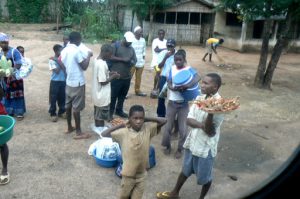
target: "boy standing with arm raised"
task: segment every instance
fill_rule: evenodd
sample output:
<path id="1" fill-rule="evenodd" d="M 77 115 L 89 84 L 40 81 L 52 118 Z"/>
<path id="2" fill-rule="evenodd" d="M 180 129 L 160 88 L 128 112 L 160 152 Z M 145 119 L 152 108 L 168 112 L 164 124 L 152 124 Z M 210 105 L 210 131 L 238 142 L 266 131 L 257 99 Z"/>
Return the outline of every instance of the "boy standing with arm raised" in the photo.
<path id="1" fill-rule="evenodd" d="M 187 125 L 192 128 L 189 133 L 183 146 L 185 149 L 183 164 L 181 173 L 179 175 L 175 186 L 171 192 L 160 192 L 156 195 L 158 199 L 168 199 L 179 198 L 179 193 L 183 185 L 188 178 L 190 176 L 194 173 L 197 178 L 197 184 L 203 185 L 199 199 L 204 199 L 212 183 L 212 171 L 214 160 L 216 156 L 220 133 L 220 128 L 224 118 L 224 115 L 218 114 L 207 113 L 198 108 L 196 104 L 193 104 L 190 109 L 187 120 Z M 208 73 L 203 79 L 201 86 L 201 92 L 205 95 L 198 96 L 197 100 L 212 98 L 221 98 L 218 91 L 221 85 L 221 77 L 215 73 Z"/>
<path id="2" fill-rule="evenodd" d="M 102 134 L 103 137 L 112 137 L 114 141 L 118 142 L 121 146 L 123 163 L 121 188 L 120 199 L 140 199 L 142 198 L 145 186 L 146 169 L 148 165 L 148 158 L 150 143 L 151 138 L 156 135 L 160 132 L 160 128 L 166 123 L 166 119 L 162 118 L 151 118 L 145 117 L 145 113 L 143 107 L 139 105 L 135 105 L 130 108 L 129 115 L 129 120 L 127 124 L 121 124 L 105 131 Z"/>

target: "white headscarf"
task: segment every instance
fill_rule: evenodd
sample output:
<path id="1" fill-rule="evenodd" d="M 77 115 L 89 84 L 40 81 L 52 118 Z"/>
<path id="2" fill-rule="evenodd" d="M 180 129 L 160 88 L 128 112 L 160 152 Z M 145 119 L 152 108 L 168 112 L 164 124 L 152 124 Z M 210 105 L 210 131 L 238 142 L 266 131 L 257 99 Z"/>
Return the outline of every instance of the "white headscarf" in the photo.
<path id="1" fill-rule="evenodd" d="M 137 31 L 143 29 L 139 26 L 137 26 L 136 28 L 135 26 L 134 33 Z"/>

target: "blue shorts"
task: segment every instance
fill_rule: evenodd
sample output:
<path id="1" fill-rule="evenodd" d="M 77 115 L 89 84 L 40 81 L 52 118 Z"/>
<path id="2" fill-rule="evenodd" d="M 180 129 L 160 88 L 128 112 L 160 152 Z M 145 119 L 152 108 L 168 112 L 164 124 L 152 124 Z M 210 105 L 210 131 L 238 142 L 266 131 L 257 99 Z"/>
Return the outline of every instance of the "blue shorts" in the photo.
<path id="1" fill-rule="evenodd" d="M 212 181 L 212 171 L 214 159 L 211 154 L 211 150 L 206 158 L 198 157 L 193 155 L 189 149 L 185 149 L 182 172 L 183 172 L 184 176 L 188 177 L 192 175 L 193 173 L 196 174 L 197 178 L 197 184 L 202 185 L 206 184 L 211 181 Z"/>

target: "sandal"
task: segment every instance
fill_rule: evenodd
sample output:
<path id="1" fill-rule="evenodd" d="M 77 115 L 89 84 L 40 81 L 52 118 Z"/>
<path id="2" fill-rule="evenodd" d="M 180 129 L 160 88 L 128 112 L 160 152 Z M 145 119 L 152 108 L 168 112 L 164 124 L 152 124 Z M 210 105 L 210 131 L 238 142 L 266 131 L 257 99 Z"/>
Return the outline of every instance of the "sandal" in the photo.
<path id="1" fill-rule="evenodd" d="M 157 199 L 180 199 L 180 197 L 178 196 L 170 196 L 170 194 L 171 192 L 166 191 L 164 192 L 158 192 L 156 195 Z"/>
<path id="2" fill-rule="evenodd" d="M 9 173 L 6 175 L 1 175 L 0 178 L 0 185 L 4 185 L 9 183 L 10 181 L 10 177 Z"/>

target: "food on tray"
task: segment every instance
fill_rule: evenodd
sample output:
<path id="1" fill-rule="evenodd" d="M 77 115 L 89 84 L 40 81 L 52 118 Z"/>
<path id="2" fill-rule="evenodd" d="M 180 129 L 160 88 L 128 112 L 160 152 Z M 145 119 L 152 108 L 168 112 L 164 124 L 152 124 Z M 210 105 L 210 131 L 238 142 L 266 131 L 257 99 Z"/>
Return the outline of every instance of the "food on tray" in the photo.
<path id="1" fill-rule="evenodd" d="M 119 118 L 115 118 L 110 122 L 112 126 L 114 126 L 125 123 L 127 122 L 123 119 Z"/>
<path id="2" fill-rule="evenodd" d="M 223 98 L 216 99 L 214 98 L 210 98 L 203 100 L 195 100 L 194 103 L 195 105 L 196 103 L 197 107 L 206 112 L 211 113 L 225 113 L 230 112 L 237 109 L 240 105 L 239 101 L 239 97 L 234 97 L 236 98 L 231 98 L 227 99 Z"/>

